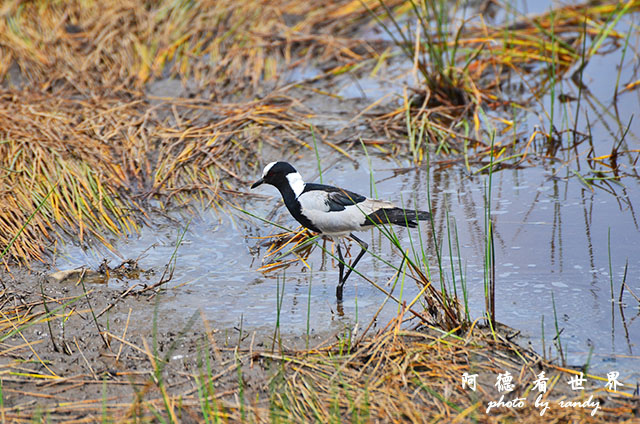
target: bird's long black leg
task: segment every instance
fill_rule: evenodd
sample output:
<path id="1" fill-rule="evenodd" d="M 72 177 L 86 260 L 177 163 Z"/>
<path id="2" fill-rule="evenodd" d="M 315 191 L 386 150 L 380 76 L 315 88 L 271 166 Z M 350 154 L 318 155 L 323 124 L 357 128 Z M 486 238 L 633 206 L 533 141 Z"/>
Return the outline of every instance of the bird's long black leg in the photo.
<path id="1" fill-rule="evenodd" d="M 339 281 L 338 285 L 336 289 L 336 295 L 338 300 L 341 301 L 342 299 L 343 289 L 344 283 L 347 278 L 343 279 L 344 271 L 344 266 L 345 262 L 341 252 L 340 244 L 340 240 L 336 240 L 335 245 L 336 243 L 339 261 Z"/>
<path id="2" fill-rule="evenodd" d="M 349 269 L 344 277 L 342 281 L 342 285 L 345 285 L 344 284 L 353 270 L 356 266 L 359 261 L 366 252 L 368 248 L 368 244 L 351 233 L 350 236 L 353 239 L 360 245 L 361 249 L 360 253 L 358 255 L 355 259 L 353 263 L 349 266 Z"/>

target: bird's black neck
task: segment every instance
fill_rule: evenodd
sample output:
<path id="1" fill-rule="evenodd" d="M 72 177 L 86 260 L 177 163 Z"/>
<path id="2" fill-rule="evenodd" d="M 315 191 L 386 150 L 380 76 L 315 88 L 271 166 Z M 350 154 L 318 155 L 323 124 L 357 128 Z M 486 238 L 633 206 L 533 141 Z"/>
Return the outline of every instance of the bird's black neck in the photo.
<path id="1" fill-rule="evenodd" d="M 306 216 L 302 214 L 301 206 L 294 191 L 288 183 L 277 186 L 277 188 L 281 194 L 286 207 L 294 218 L 301 224 L 305 227 L 312 230 L 316 232 L 320 232 L 311 222 Z"/>
<path id="2" fill-rule="evenodd" d="M 290 185 L 285 183 L 278 186 L 277 188 L 280 192 L 286 206 L 291 211 L 294 206 L 298 203 L 296 199 L 296 195 Z"/>

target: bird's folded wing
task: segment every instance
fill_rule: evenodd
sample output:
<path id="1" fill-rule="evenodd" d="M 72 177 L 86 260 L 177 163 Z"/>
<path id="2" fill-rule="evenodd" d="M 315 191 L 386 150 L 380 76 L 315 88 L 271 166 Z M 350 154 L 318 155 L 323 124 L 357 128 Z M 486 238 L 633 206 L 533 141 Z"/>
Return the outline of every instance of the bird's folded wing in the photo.
<path id="1" fill-rule="evenodd" d="M 328 211 L 332 211 L 332 212 L 345 210 L 345 207 L 363 202 L 368 198 L 359 194 L 350 191 L 335 187 L 321 184 L 307 183 L 304 191 L 299 200 L 307 193 L 312 194 L 317 196 L 321 193 L 323 196 L 324 202 L 328 208 Z"/>
<path id="2" fill-rule="evenodd" d="M 344 210 L 346 206 L 355 205 L 362 202 L 366 200 L 366 197 L 359 195 L 355 193 L 344 190 L 339 190 L 341 191 L 329 192 L 327 198 L 327 203 L 331 211 L 339 211 Z"/>

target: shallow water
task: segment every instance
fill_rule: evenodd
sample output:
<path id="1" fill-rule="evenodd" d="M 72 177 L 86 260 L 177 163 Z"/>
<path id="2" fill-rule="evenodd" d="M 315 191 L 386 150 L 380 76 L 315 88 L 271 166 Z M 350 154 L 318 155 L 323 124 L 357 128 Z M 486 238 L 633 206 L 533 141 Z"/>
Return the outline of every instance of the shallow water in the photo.
<path id="1" fill-rule="evenodd" d="M 309 260 L 312 270 L 296 265 L 280 271 L 264 273 L 258 271 L 266 249 L 255 236 L 248 236 L 242 214 L 225 215 L 202 210 L 199 216 L 193 219 L 177 254 L 177 261 L 173 278 L 168 287 L 179 287 L 168 292 L 160 305 L 165 313 L 176 313 L 186 316 L 201 308 L 214 327 L 225 329 L 242 326 L 245 330 L 273 330 L 278 320 L 282 332 L 297 335 L 312 333 L 331 329 L 340 330 L 364 321 L 367 325 L 384 299 L 384 295 L 354 275 L 347 284 L 343 306 L 344 314 L 337 314 L 335 291 L 338 275 L 335 262 L 319 248 L 315 248 Z M 116 242 L 115 250 L 133 259 L 143 254 L 138 263 L 142 269 L 155 271 L 146 284 L 156 282 L 173 253 L 182 229 L 169 224 L 153 229 L 145 226 L 140 236 Z M 67 250 L 56 258 L 56 266 L 61 269 L 85 265 L 96 268 L 104 258 L 110 259 L 112 267 L 123 259 L 104 248 L 96 248 L 85 251 L 77 247 L 67 246 Z M 366 254 L 357 267 L 369 277 L 377 281 L 384 281 L 392 276 L 393 271 Z M 245 205 L 248 211 L 265 217 L 280 201 L 276 190 L 259 189 L 259 192 L 274 196 Z M 399 261 L 379 237 L 372 239 L 363 235 L 370 244 L 370 248 L 395 262 Z M 265 235 L 282 231 L 253 220 L 255 235 Z M 277 216 L 283 225 L 293 228 L 297 226 L 284 207 L 280 208 Z M 385 323 L 397 313 L 397 305 L 390 305 L 379 315 L 379 321 Z M 344 171 L 350 169 L 349 163 L 339 163 L 335 168 L 337 177 L 350 178 Z M 137 282 L 110 281 L 109 285 L 120 288 Z M 416 287 L 407 285 L 403 295 L 417 294 Z M 359 173 L 360 183 L 368 183 L 368 174 Z M 282 308 L 278 317 L 278 292 L 282 297 Z M 331 249 L 331 242 L 326 242 L 327 249 Z M 401 284 L 393 294 L 398 295 Z M 252 255 L 251 250 L 260 252 Z"/>
<path id="2" fill-rule="evenodd" d="M 639 304 L 626 292 L 622 304 L 611 301 L 608 234 L 610 228 L 614 297 L 617 301 L 625 265 L 628 260 L 627 283 L 635 293 L 640 293 L 640 250 L 637 245 L 640 235 L 633 206 L 640 202 L 640 186 L 632 180 L 627 186 L 627 204 L 620 205 L 614 196 L 600 192 L 591 193 L 573 180 L 550 179 L 551 169 L 537 167 L 520 170 L 505 170 L 493 175 L 492 195 L 496 250 L 496 303 L 498 320 L 524 332 L 541 351 L 541 327 L 543 316 L 547 349 L 555 333 L 553 303 L 554 298 L 564 348 L 572 365 L 582 365 L 593 346 L 592 366 L 603 372 L 612 367 L 637 371 L 637 345 L 640 340 Z M 255 257 L 249 252 L 259 241 L 248 236 L 240 217 L 221 216 L 204 210 L 201 216 L 192 221 L 183 245 L 179 247 L 175 273 L 170 286 L 182 286 L 169 292 L 161 304 L 164 312 L 188 315 L 200 307 L 215 328 L 243 327 L 245 331 L 274 329 L 278 319 L 283 332 L 302 335 L 322 330 L 367 325 L 386 296 L 357 276 L 352 276 L 345 287 L 344 316 L 337 315 L 335 297 L 336 267 L 317 247 L 307 261 L 314 271 L 298 266 L 266 274 L 257 271 L 264 249 Z M 450 260 L 447 244 L 447 210 L 450 217 L 449 229 L 452 233 L 454 220 L 458 230 L 460 255 L 454 250 L 453 260 L 458 283 L 459 255 L 469 291 L 469 304 L 473 318 L 484 311 L 484 195 L 486 176 L 470 177 L 459 168 L 438 171 L 432 169 L 430 185 L 436 233 L 445 249 L 443 255 L 446 278 L 451 283 Z M 373 158 L 375 186 L 379 196 L 410 207 L 427 205 L 427 170 L 423 168 L 398 168 L 397 163 L 381 158 Z M 163 226 L 154 231 L 146 227 L 140 237 L 119 242 L 117 250 L 134 257 L 149 249 L 140 262 L 142 268 L 153 268 L 157 276 L 172 254 L 180 231 L 172 226 Z M 324 182 L 347 187 L 368 195 L 370 176 L 366 156 L 356 154 L 357 164 L 343 158 L 324 172 Z M 417 247 L 421 235 L 426 246 L 434 282 L 439 280 L 430 229 L 424 225 L 420 230 L 397 230 L 404 248 L 411 248 L 410 236 Z M 393 274 L 393 270 L 370 255 L 365 255 L 357 269 L 376 282 L 386 282 Z M 401 260 L 378 231 L 370 231 L 361 235 L 375 253 L 395 264 Z M 73 249 L 67 258 L 58 258 L 57 265 L 62 268 L 84 264 L 96 266 L 108 252 L 93 252 L 92 256 Z M 276 189 L 267 186 L 257 191 L 274 197 L 245 205 L 247 210 L 265 217 L 280 201 Z M 377 321 L 383 324 L 396 313 L 398 306 L 389 302 Z M 402 298 L 411 300 L 417 292 L 416 284 L 406 279 Z M 310 160 L 296 163 L 303 174 L 313 174 L 315 163 Z M 295 228 L 295 223 L 281 207 L 277 216 L 282 224 Z M 273 230 L 266 224 L 254 222 L 261 235 Z M 277 292 L 283 293 L 282 307 L 278 318 Z"/>
<path id="3" fill-rule="evenodd" d="M 565 163 L 539 160 L 523 169 L 504 169 L 492 175 L 491 204 L 496 250 L 496 318 L 526 335 L 540 353 L 544 349 L 556 358 L 558 353 L 551 340 L 556 336 L 555 315 L 568 365 L 582 366 L 592 350 L 591 367 L 597 372 L 621 371 L 621 380 L 635 381 L 640 377 L 640 307 L 627 289 L 618 303 L 625 266 L 628 262 L 626 284 L 636 295 L 640 295 L 640 226 L 636 210 L 640 201 L 640 181 L 632 176 L 608 187 L 589 189 L 575 175 L 574 151 L 558 153 Z M 335 263 L 317 247 L 307 261 L 312 271 L 300 265 L 265 274 L 258 271 L 266 248 L 255 249 L 261 241 L 251 237 L 280 232 L 259 221 L 249 221 L 238 212 L 203 210 L 191 222 L 183 244 L 178 249 L 175 273 L 160 307 L 165 314 L 189 315 L 200 308 L 216 329 L 242 328 L 246 331 L 273 331 L 278 323 L 282 332 L 298 335 L 368 325 L 386 296 L 354 274 L 345 285 L 344 315 L 336 312 L 335 289 L 338 273 Z M 371 196 L 371 168 L 378 196 L 411 207 L 427 208 L 427 188 L 431 194 L 435 233 L 442 247 L 444 278 L 451 284 L 451 259 L 458 284 L 460 264 L 468 287 L 471 317 L 480 317 L 484 310 L 484 219 L 488 178 L 458 165 L 441 168 L 436 161 L 427 169 L 373 155 L 371 167 L 360 147 L 351 152 L 354 162 L 328 149 L 321 148 L 324 183 L 339 185 Z M 614 140 L 640 108 L 638 92 L 623 93 L 613 103 L 614 80 L 611 65 L 620 61 L 619 50 L 592 58 L 583 72 L 590 92 L 585 92 L 578 128 L 585 129 L 587 115 L 596 150 L 595 156 L 608 154 Z M 129 259 L 146 252 L 139 262 L 142 268 L 156 271 L 150 282 L 156 282 L 174 250 L 181 228 L 170 221 L 151 228 L 145 227 L 139 237 L 116 241 L 116 251 Z M 334 92 L 346 100 L 363 99 L 357 112 L 385 95 L 397 103 L 404 83 L 412 83 L 406 69 L 384 70 L 382 79 L 368 74 L 343 76 L 332 81 Z M 116 264 L 121 258 L 100 247 L 87 252 L 69 245 L 55 260 L 60 270 L 84 264 L 96 268 L 105 256 Z M 517 112 L 517 132 L 527 137 L 543 123 L 552 103 L 548 95 Z M 397 229 L 402 245 L 409 248 L 423 238 L 434 282 L 440 280 L 430 226 L 418 230 Z M 324 130 L 339 131 L 352 124 L 346 106 L 330 115 L 331 106 L 309 121 Z M 394 271 L 378 259 L 366 254 L 357 269 L 377 283 L 387 283 Z M 281 202 L 276 189 L 262 186 L 257 192 L 272 197 L 247 201 L 243 207 L 260 216 L 266 216 Z M 401 257 L 379 233 L 372 231 L 361 235 L 376 255 L 397 265 Z M 293 163 L 309 181 L 318 181 L 315 158 L 311 153 Z M 559 129 L 574 120 L 573 103 L 563 105 L 556 101 L 555 122 Z M 636 117 L 631 123 L 625 149 L 639 149 L 640 121 Z M 319 73 L 311 64 L 289 73 L 286 82 L 316 77 Z M 377 325 L 383 325 L 397 313 L 397 305 L 389 301 L 378 316 Z M 628 59 L 620 74 L 622 83 L 637 80 L 637 71 Z M 447 232 L 458 228 L 460 251 L 449 254 Z M 408 278 L 402 288 L 402 298 L 410 301 L 419 289 Z M 282 207 L 275 219 L 293 229 L 297 225 Z M 574 84 L 561 82 L 555 91 L 577 96 Z M 583 175 L 589 172 L 585 161 L 586 143 L 577 149 Z M 318 112 L 324 95 L 305 102 Z M 625 172 L 635 173 L 636 164 L 624 162 Z M 176 216 L 183 226 L 193 217 Z M 109 282 L 117 288 L 136 282 Z M 277 296 L 283 293 L 280 312 Z M 265 163 L 278 157 L 263 158 Z M 399 285 L 393 293 L 400 296 Z"/>

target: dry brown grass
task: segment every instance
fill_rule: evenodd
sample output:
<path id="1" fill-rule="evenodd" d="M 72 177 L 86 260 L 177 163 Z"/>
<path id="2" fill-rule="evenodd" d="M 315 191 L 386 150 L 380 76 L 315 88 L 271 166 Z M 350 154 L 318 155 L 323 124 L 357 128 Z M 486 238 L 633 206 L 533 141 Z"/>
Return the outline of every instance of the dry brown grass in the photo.
<path id="1" fill-rule="evenodd" d="M 144 2 L 135 0 L 116 1 L 22 2 L 22 0 L 5 1 L 0 12 L 0 45 L 3 53 L 0 79 L 5 77 L 12 63 L 16 64 L 27 78 L 44 89 L 59 81 L 65 81 L 73 86 L 91 91 L 96 84 L 119 88 L 133 84 L 140 86 L 150 79 L 169 74 L 185 79 L 192 78 L 215 86 L 216 92 L 235 93 L 247 86 L 255 88 L 265 80 L 276 78 L 282 66 L 288 66 L 301 47 L 308 50 L 302 53 L 316 56 L 323 55 L 325 59 L 342 56 L 359 57 L 349 49 L 358 42 L 339 37 L 337 31 L 353 23 L 350 12 L 357 12 L 355 19 L 362 18 L 364 9 L 355 2 L 339 1 L 319 4 L 293 1 L 264 2 L 256 0 L 246 1 L 216 0 Z"/>
<path id="2" fill-rule="evenodd" d="M 269 132 L 276 128 L 296 142 L 299 131 L 305 128 L 302 117 L 291 111 L 292 100 L 280 94 L 267 95 L 258 100 L 245 97 L 262 84 L 277 79 L 281 70 L 300 58 L 321 56 L 325 60 L 353 60 L 360 57 L 350 49 L 360 42 L 337 35 L 337 27 L 347 28 L 353 20 L 332 20 L 327 17 L 354 7 L 350 2 L 327 3 L 321 6 L 297 2 L 167 1 L 149 3 L 139 1 L 3 2 L 0 12 L 0 79 L 18 87 L 0 91 L 0 164 L 4 179 L 0 195 L 0 245 L 4 246 L 2 260 L 10 258 L 26 263 L 42 257 L 44 246 L 58 239 L 61 231 L 76 235 L 79 242 L 99 241 L 107 245 L 106 233 L 121 235 L 134 232 L 151 197 L 186 205 L 195 197 L 205 204 L 220 203 L 220 193 L 236 194 L 234 180 L 244 183 L 238 175 L 254 162 L 263 142 L 278 147 L 283 143 Z M 196 83 L 197 90 L 183 97 L 161 98 L 146 94 L 143 89 L 148 81 L 169 76 Z"/>
<path id="3" fill-rule="evenodd" d="M 374 45 L 352 37 L 354 29 L 372 17 L 360 1 L 325 2 L 321 5 L 300 2 L 164 1 L 149 3 L 134 1 L 4 2 L 0 10 L 0 80 L 21 87 L 0 92 L 0 164 L 5 184 L 0 192 L 0 244 L 12 247 L 2 256 L 25 262 L 41 258 L 46 244 L 55 241 L 63 231 L 79 235 L 79 242 L 96 240 L 108 245 L 105 235 L 134 232 L 150 198 L 170 200 L 179 205 L 189 204 L 194 197 L 206 205 L 221 203 L 220 193 L 235 194 L 242 170 L 253 168 L 263 142 L 281 149 L 283 138 L 298 144 L 306 129 L 305 115 L 294 112 L 296 103 L 282 91 L 261 96 L 257 101 L 250 93 L 269 91 L 284 69 L 311 59 L 327 65 L 325 76 L 339 75 L 365 60 L 385 61 Z M 495 29 L 468 24 L 457 43 L 468 52 L 482 48 L 466 70 L 449 70 L 472 101 L 465 105 L 451 103 L 426 90 L 396 110 L 370 119 L 370 126 L 389 140 L 398 138 L 394 134 L 413 128 L 413 138 L 421 131 L 425 142 L 395 143 L 389 153 L 410 152 L 418 163 L 425 158 L 426 142 L 438 144 L 438 151 L 464 155 L 454 161 L 483 164 L 490 151 L 476 106 L 502 107 L 501 78 L 508 71 L 529 78 L 531 66 L 543 68 L 555 54 L 558 78 L 580 59 L 581 25 L 588 15 L 586 34 L 597 36 L 620 8 L 610 5 L 565 7 L 554 11 L 553 36 L 549 34 L 550 16 L 525 17 L 514 26 Z M 159 98 L 145 91 L 150 80 L 174 77 L 196 88 L 184 91 L 183 97 Z M 528 156 L 533 133 L 527 144 L 496 140 L 497 158 L 505 167 Z M 410 10 L 409 3 L 396 1 L 386 4 L 399 12 Z M 542 71 L 533 86 L 545 88 L 550 75 Z M 379 14 L 385 12 L 378 1 L 367 1 L 366 6 Z M 617 40 L 622 36 L 611 30 L 605 40 Z M 505 132 L 514 124 L 502 119 Z M 629 3 L 628 11 L 639 7 L 637 2 Z M 424 107 L 436 98 L 438 107 Z"/>
<path id="4" fill-rule="evenodd" d="M 198 192 L 203 202 L 217 201 L 222 192 L 235 193 L 231 184 L 222 181 L 234 179 L 241 183 L 246 182 L 238 176 L 256 156 L 258 141 L 277 145 L 278 141 L 268 136 L 269 129 L 286 127 L 291 134 L 302 128 L 288 109 L 289 102 L 285 99 L 268 97 L 262 100 L 242 103 L 217 103 L 176 99 L 164 102 L 161 107 L 153 107 L 144 97 L 100 96 L 78 99 L 61 90 L 53 94 L 11 90 L 2 93 L 3 105 L 0 109 L 0 165 L 5 173 L 4 188 L 0 193 L 1 244 L 6 246 L 15 234 L 19 234 L 13 245 L 12 256 L 23 261 L 40 258 L 47 241 L 58 239 L 59 231 L 66 231 L 81 243 L 97 241 L 109 246 L 105 231 L 118 235 L 136 232 L 138 219 L 144 218 L 144 200 L 153 197 L 178 204 L 189 203 Z M 20 229 L 39 206 L 39 211 L 21 234 Z"/>
<path id="5" fill-rule="evenodd" d="M 73 100 L 63 97 L 28 91 L 6 91 L 1 93 L 2 105 L 0 109 L 0 165 L 4 175 L 0 201 L 2 205 L 0 216 L 1 233 L 0 244 L 6 246 L 13 235 L 20 234 L 13 246 L 12 256 L 25 260 L 41 259 L 42 247 L 60 231 L 66 231 L 80 242 L 95 240 L 110 245 L 103 235 L 105 230 L 118 234 L 136 231 L 137 225 L 130 211 L 139 208 L 133 198 L 127 197 L 131 184 L 128 166 L 137 166 L 141 158 L 131 154 L 128 163 L 121 162 L 117 156 L 127 148 L 125 135 L 132 126 L 131 122 L 138 113 L 135 102 L 127 102 L 114 98 L 95 98 L 83 100 Z M 43 206 L 23 232 L 19 233 L 20 228 L 43 201 Z"/>
<path id="6" fill-rule="evenodd" d="M 559 408 L 556 402 L 560 400 L 589 398 L 567 390 L 566 379 L 578 372 L 559 368 L 548 363 L 531 351 L 519 347 L 498 333 L 495 337 L 490 331 L 474 328 L 457 336 L 434 328 L 423 328 L 418 331 L 403 330 L 400 316 L 372 338 L 357 340 L 355 346 L 349 347 L 343 342 L 325 349 L 302 353 L 289 359 L 282 392 L 277 392 L 276 397 L 286 420 L 295 422 L 347 420 L 358 422 L 435 422 L 501 422 L 510 421 L 538 423 L 541 419 L 538 409 L 533 406 L 538 392 L 532 391 L 535 378 L 543 370 L 549 378 L 549 389 L 543 399 L 550 402 L 550 409 L 545 413 L 544 422 L 591 422 L 632 421 L 636 400 L 627 394 L 612 395 L 602 390 L 592 391 L 596 398 L 603 402 L 603 408 L 594 418 L 589 415 L 591 411 L 578 408 Z M 490 400 L 498 401 L 500 395 L 494 386 L 497 375 L 509 371 L 514 377 L 515 389 L 505 399 L 527 397 L 526 406 L 520 409 L 495 408 L 489 415 L 485 411 Z M 477 392 L 462 387 L 461 379 L 464 372 L 479 375 Z"/>

